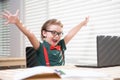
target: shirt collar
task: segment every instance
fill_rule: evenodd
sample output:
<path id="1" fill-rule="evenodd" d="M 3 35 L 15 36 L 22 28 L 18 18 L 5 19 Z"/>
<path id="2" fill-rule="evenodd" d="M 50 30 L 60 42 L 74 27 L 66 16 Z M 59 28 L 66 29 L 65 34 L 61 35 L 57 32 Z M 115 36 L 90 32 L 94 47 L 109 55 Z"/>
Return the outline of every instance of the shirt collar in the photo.
<path id="1" fill-rule="evenodd" d="M 43 40 L 43 43 L 45 46 L 50 48 L 51 45 L 47 42 L 48 41 Z M 59 45 L 59 44 L 60 43 L 56 44 Z"/>
<path id="2" fill-rule="evenodd" d="M 50 48 L 50 44 L 46 41 L 44 39 L 43 43 L 45 47 Z"/>

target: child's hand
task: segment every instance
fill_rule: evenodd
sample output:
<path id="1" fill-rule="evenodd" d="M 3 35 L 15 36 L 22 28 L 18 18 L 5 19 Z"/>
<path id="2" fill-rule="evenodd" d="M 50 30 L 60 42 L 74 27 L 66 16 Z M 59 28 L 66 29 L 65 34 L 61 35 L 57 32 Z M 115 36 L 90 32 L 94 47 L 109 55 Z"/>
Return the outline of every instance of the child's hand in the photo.
<path id="1" fill-rule="evenodd" d="M 5 10 L 4 14 L 3 12 L 3 17 L 7 19 L 7 22 L 5 22 L 6 25 L 10 23 L 15 24 L 17 23 L 18 19 L 19 10 L 17 10 L 15 14 L 11 14 L 9 11 Z"/>
<path id="2" fill-rule="evenodd" d="M 86 17 L 84 21 L 81 22 L 82 27 L 83 26 L 86 26 L 89 20 L 89 17 Z"/>

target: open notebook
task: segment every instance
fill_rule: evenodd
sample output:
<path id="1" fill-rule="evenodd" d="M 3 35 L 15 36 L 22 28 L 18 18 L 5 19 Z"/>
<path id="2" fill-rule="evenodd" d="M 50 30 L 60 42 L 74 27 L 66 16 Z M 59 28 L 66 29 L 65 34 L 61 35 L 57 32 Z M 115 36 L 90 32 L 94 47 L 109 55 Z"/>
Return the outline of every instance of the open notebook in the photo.
<path id="1" fill-rule="evenodd" d="M 97 43 L 96 41 L 97 45 L 97 65 L 77 65 L 75 66 L 82 67 L 93 67 L 97 68 L 100 67 L 98 68 L 103 67 L 107 67 L 116 66 L 120 65 L 120 37 L 118 36 L 110 36 L 100 35 L 102 36 L 97 36 Z"/>
<path id="2" fill-rule="evenodd" d="M 78 79 L 82 80 L 81 79 L 83 80 L 84 78 L 88 80 L 92 78 L 92 80 L 98 78 L 102 79 L 103 80 L 107 78 L 107 80 L 110 80 L 108 79 L 110 75 L 106 73 L 96 71 L 92 69 L 86 70 L 79 69 L 81 70 L 78 69 L 80 68 L 74 68 L 76 67 L 69 69 L 65 68 L 65 66 L 62 68 L 55 66 L 57 67 L 50 67 L 42 66 L 38 66 L 36 67 L 29 68 L 19 69 L 15 69 L 1 70 L 0 73 L 0 80 L 60 80 L 65 79 L 65 80 L 67 79 L 68 80 L 72 78 L 73 79 Z"/>

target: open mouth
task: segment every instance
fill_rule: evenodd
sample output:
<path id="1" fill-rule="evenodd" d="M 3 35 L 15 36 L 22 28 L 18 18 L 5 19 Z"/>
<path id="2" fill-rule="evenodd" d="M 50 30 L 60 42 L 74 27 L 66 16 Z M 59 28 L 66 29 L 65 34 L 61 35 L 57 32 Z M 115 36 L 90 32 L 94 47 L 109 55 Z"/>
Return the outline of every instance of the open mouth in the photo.
<path id="1" fill-rule="evenodd" d="M 59 41 L 55 39 L 52 39 L 53 44 L 54 43 L 57 43 Z"/>

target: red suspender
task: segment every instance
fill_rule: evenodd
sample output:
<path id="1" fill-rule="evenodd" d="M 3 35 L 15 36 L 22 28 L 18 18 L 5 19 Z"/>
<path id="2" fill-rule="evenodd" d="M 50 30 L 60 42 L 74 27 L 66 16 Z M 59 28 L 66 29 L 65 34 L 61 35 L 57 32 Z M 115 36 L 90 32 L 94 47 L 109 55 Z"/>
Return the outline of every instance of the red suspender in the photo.
<path id="1" fill-rule="evenodd" d="M 50 66 L 48 55 L 48 53 L 45 47 L 43 46 L 45 59 L 47 67 L 48 66 Z"/>

